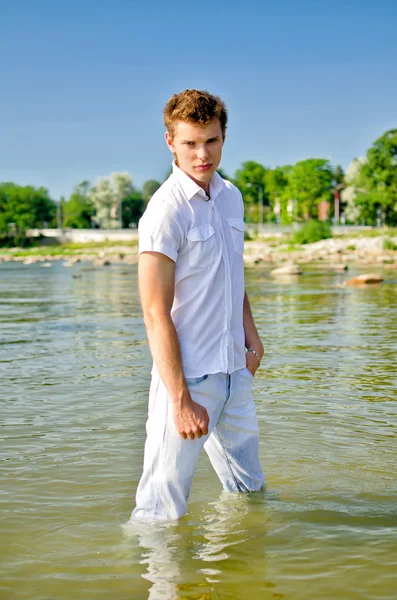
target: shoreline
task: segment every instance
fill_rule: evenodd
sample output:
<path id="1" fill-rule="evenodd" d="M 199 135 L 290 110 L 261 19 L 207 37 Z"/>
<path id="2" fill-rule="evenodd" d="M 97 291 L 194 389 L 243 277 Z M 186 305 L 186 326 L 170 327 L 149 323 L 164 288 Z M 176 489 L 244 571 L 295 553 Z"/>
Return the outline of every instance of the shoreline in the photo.
<path id="1" fill-rule="evenodd" d="M 365 265 L 377 265 L 392 268 L 397 268 L 397 237 L 391 237 L 386 234 L 371 237 L 365 236 L 336 236 L 300 246 L 294 245 L 286 238 L 276 238 L 272 237 L 245 241 L 244 262 L 246 266 L 265 265 L 272 267 L 282 266 L 286 263 L 300 265 L 319 263 L 334 265 L 337 270 L 346 270 L 350 264 Z M 49 246 L 40 246 L 29 248 L 0 248 L 0 263 L 13 262 L 20 262 L 26 264 L 47 263 L 63 260 L 65 266 L 72 266 L 77 263 L 84 262 L 90 262 L 95 266 L 109 266 L 113 264 L 136 264 L 138 259 L 138 244 L 113 243 L 111 244 L 97 244 L 93 243 Z M 394 249 L 385 249 L 385 240 L 387 240 L 386 246 Z"/>
<path id="2" fill-rule="evenodd" d="M 284 262 L 299 265 L 315 263 L 321 263 L 333 265 L 339 270 L 346 270 L 350 264 L 390 266 L 397 269 L 397 237 L 392 238 L 386 234 L 374 237 L 340 237 L 336 236 L 300 246 L 293 246 L 285 242 L 276 244 L 263 240 L 259 241 L 249 241 L 245 243 L 245 253 L 244 258 L 246 266 L 262 264 L 277 265 L 282 266 Z M 389 240 L 389 245 L 394 245 L 394 249 L 384 249 L 385 240 Z"/>

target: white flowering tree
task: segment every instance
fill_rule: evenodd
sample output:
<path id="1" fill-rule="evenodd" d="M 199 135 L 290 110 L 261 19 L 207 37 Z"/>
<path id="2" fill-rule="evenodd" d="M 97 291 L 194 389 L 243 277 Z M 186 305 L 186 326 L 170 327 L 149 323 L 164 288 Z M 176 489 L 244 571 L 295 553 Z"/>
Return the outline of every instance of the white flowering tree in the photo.
<path id="1" fill-rule="evenodd" d="M 345 202 L 345 214 L 347 222 L 355 223 L 359 222 L 361 214 L 360 206 L 355 203 L 358 192 L 363 190 L 361 188 L 362 184 L 360 175 L 362 167 L 366 164 L 367 160 L 366 157 L 361 157 L 352 161 L 346 171 L 345 176 L 346 187 L 341 191 L 341 199 L 344 204 Z"/>
<path id="2" fill-rule="evenodd" d="M 128 173 L 113 173 L 108 177 L 100 178 L 95 186 L 90 190 L 89 195 L 95 209 L 95 215 L 93 219 L 101 229 L 114 229 L 121 228 L 122 224 L 121 218 L 122 200 L 134 192 L 132 180 Z"/>

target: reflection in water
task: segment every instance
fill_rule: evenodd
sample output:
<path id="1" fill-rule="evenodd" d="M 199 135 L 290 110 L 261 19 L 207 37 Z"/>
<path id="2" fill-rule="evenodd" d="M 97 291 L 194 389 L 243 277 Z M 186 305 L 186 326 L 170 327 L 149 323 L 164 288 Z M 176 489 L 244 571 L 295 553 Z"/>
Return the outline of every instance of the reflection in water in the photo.
<path id="1" fill-rule="evenodd" d="M 202 525 L 202 534 L 206 541 L 197 552 L 197 557 L 202 560 L 209 562 L 225 560 L 229 559 L 228 549 L 234 545 L 244 543 L 251 536 L 254 530 L 256 534 L 265 535 L 264 523 L 256 523 L 253 517 L 258 515 L 253 510 L 254 503 L 250 500 L 255 496 L 263 502 L 264 500 L 264 492 L 259 492 L 255 494 L 239 494 L 223 492 L 218 500 L 210 503 Z M 264 514 L 260 513 L 262 518 Z"/>
<path id="2" fill-rule="evenodd" d="M 142 550 L 140 562 L 145 568 L 142 577 L 152 583 L 148 596 L 149 600 L 174 600 L 186 598 L 213 598 L 211 594 L 219 589 L 224 595 L 230 588 L 230 593 L 239 595 L 230 597 L 247 598 L 252 597 L 252 593 L 267 592 L 275 586 L 265 580 L 265 543 L 266 529 L 268 518 L 264 492 L 249 494 L 222 493 L 218 499 L 209 503 L 199 517 L 200 521 L 186 517 L 174 523 L 162 524 L 147 524 L 130 522 L 122 527 L 127 540 L 133 544 L 137 542 Z"/>
<path id="3" fill-rule="evenodd" d="M 125 526 L 125 533 L 128 535 L 135 534 L 142 549 L 140 564 L 145 566 L 146 570 L 141 576 L 152 584 L 149 590 L 148 600 L 173 600 L 178 598 L 178 584 L 181 574 L 181 566 L 184 562 L 184 555 L 182 545 L 184 538 L 175 531 L 175 526 L 157 525 L 147 525 L 136 523 Z"/>

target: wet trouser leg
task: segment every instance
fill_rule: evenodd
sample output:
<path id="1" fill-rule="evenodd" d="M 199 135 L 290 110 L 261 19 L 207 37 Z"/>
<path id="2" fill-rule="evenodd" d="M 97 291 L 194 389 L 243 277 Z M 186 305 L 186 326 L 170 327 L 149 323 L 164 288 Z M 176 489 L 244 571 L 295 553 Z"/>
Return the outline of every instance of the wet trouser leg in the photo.
<path id="1" fill-rule="evenodd" d="M 149 413 L 146 425 L 147 437 L 145 445 L 143 474 L 139 483 L 136 498 L 136 507 L 132 514 L 132 519 L 144 520 L 169 521 L 174 520 L 186 514 L 186 508 L 199 452 L 204 445 L 212 463 L 225 489 L 229 491 L 255 491 L 263 487 L 264 482 L 262 470 L 259 463 L 259 440 L 256 413 L 251 391 L 252 377 L 247 369 L 241 369 L 229 375 L 222 373 L 187 380 L 192 399 L 206 408 L 210 417 L 209 434 L 199 439 L 185 440 L 179 435 L 173 421 L 172 402 L 158 374 L 155 372 L 152 379 L 149 397 Z"/>

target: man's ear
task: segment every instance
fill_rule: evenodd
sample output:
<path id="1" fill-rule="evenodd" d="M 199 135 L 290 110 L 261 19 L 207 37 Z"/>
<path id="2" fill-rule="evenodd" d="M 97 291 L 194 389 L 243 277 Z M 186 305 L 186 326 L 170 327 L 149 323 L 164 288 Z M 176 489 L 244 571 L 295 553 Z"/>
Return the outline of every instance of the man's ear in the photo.
<path id="1" fill-rule="evenodd" d="M 168 147 L 173 154 L 175 154 L 175 150 L 171 136 L 169 132 L 167 130 L 165 134 L 165 139 Z"/>

